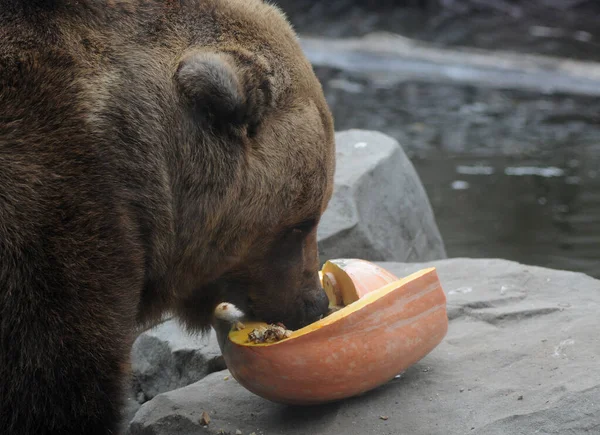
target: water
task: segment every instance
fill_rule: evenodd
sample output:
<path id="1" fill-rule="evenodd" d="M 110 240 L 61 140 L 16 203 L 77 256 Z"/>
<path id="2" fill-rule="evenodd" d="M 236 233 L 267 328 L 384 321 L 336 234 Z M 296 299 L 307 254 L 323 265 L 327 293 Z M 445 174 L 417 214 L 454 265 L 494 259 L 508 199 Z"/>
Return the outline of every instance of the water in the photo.
<path id="1" fill-rule="evenodd" d="M 382 89 L 372 86 L 366 79 L 349 77 L 345 72 L 318 69 L 326 95 L 336 120 L 336 129 L 359 128 L 380 130 L 398 139 L 411 158 L 428 193 L 450 256 L 506 258 L 524 263 L 584 272 L 599 277 L 598 261 L 600 255 L 600 99 L 564 95 L 548 97 L 522 92 L 415 83 L 405 83 Z M 348 86 L 339 86 L 340 80 L 361 87 L 360 94 L 349 90 Z"/>
<path id="2" fill-rule="evenodd" d="M 505 258 L 529 264 L 583 272 L 600 279 L 600 101 L 597 97 L 569 95 L 545 95 L 533 92 L 494 89 L 464 85 L 427 83 L 414 80 L 384 85 L 366 75 L 332 68 L 316 67 L 336 121 L 336 129 L 359 128 L 379 130 L 398 139 L 412 160 L 429 195 L 449 256 Z M 417 9 L 405 10 L 390 7 L 385 1 L 378 11 L 350 1 L 311 2 L 303 0 L 287 6 L 292 22 L 300 33 L 324 36 L 353 36 L 377 30 L 386 30 L 450 46 L 463 45 L 566 56 L 586 60 L 600 60 L 598 22 L 600 15 L 595 10 L 543 11 L 533 8 L 504 12 L 484 9 L 459 13 L 444 11 L 431 15 Z"/>
<path id="3" fill-rule="evenodd" d="M 341 37 L 360 36 L 376 31 L 390 32 L 444 46 L 467 46 L 491 50 L 502 49 L 523 53 L 535 53 L 561 56 L 583 60 L 600 60 L 600 6 L 596 0 L 429 0 L 275 0 L 287 14 L 291 22 L 300 33 L 337 38 Z M 435 3 L 448 4 L 445 8 L 430 6 Z M 400 7 L 403 3 L 414 7 Z M 515 7 L 504 7 L 513 2 Z"/>

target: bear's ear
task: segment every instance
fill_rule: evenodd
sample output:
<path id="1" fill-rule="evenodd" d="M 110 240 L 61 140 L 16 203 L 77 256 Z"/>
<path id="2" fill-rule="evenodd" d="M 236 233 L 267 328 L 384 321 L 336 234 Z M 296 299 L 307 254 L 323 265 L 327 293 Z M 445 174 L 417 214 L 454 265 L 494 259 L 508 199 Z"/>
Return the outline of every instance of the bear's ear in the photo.
<path id="1" fill-rule="evenodd" d="M 228 126 L 238 127 L 246 123 L 248 115 L 247 99 L 244 93 L 244 87 L 240 73 L 234 61 L 226 54 L 198 51 L 194 51 L 182 57 L 177 68 L 175 78 L 180 92 L 192 109 L 194 114 L 205 119 L 215 127 L 224 128 Z"/>

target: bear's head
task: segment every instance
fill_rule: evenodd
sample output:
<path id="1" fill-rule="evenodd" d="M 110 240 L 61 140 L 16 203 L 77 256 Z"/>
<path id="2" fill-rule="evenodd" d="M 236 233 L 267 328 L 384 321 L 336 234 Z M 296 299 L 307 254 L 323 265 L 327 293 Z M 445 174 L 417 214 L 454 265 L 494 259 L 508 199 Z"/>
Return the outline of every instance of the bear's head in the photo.
<path id="1" fill-rule="evenodd" d="M 202 323 L 219 301 L 233 302 L 249 315 L 268 322 L 283 322 L 288 328 L 297 328 L 316 320 L 327 312 L 328 301 L 318 278 L 317 226 L 332 194 L 335 162 L 334 127 L 320 84 L 302 51 L 295 34 L 279 10 L 258 0 L 228 0 L 219 2 L 203 12 L 203 28 L 192 45 L 184 49 L 176 64 L 173 77 L 181 107 L 182 131 L 191 132 L 185 140 L 194 149 L 178 176 L 177 208 L 185 230 L 176 231 L 180 240 L 179 269 L 184 276 L 177 282 L 200 282 L 181 292 L 176 306 L 179 316 L 192 325 Z"/>

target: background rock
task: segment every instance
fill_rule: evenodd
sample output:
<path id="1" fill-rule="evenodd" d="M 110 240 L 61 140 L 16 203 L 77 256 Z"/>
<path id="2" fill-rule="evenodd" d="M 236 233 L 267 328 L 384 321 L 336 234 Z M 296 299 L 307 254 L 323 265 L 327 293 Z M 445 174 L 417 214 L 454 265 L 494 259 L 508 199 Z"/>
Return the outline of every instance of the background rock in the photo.
<path id="1" fill-rule="evenodd" d="M 224 369 L 225 365 L 213 330 L 207 337 L 191 336 L 180 327 L 176 320 L 168 320 L 143 333 L 137 338 L 132 347 L 131 357 L 133 378 L 133 393 L 138 402 L 142 403 L 158 394 L 188 385 L 201 379 L 210 373 Z"/>
<path id="2" fill-rule="evenodd" d="M 321 261 L 338 257 L 354 257 L 377 261 L 428 261 L 447 257 L 444 245 L 434 217 L 428 197 L 412 164 L 396 140 L 379 132 L 359 130 L 350 130 L 336 133 L 337 159 L 334 194 L 319 226 L 318 233 Z"/>
<path id="3" fill-rule="evenodd" d="M 584 434 L 597 432 L 600 424 L 597 406 L 600 401 L 600 342 L 597 335 L 598 315 L 600 311 L 600 282 L 582 274 L 526 266 L 502 260 L 476 260 L 452 259 L 423 264 L 381 263 L 384 267 L 401 276 L 431 265 L 436 266 L 447 297 L 450 325 L 447 337 L 434 351 L 393 381 L 362 396 L 328 405 L 303 408 L 277 405 L 251 394 L 230 377 L 227 371 L 211 374 L 201 381 L 178 390 L 159 395 L 141 407 L 129 428 L 131 435 L 218 433 L 222 429 L 233 434 L 238 428 L 243 434 L 288 435 L 315 433 L 324 435 L 403 434 L 421 435 L 474 434 L 480 435 L 521 434 Z M 204 410 L 212 418 L 207 430 L 201 428 L 198 420 Z"/>

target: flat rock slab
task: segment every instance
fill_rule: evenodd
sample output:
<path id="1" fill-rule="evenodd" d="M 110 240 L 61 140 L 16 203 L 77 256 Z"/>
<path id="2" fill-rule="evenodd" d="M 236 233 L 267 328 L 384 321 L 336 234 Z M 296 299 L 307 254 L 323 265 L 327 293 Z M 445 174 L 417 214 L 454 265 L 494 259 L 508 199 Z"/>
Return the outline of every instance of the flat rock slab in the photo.
<path id="1" fill-rule="evenodd" d="M 350 72 L 370 75 L 385 84 L 417 79 L 421 81 L 435 83 L 449 83 L 505 89 L 516 89 L 546 93 L 567 93 L 594 96 L 600 95 L 600 65 L 595 62 L 586 62 L 563 58 L 532 54 L 522 54 L 509 51 L 468 49 L 439 48 L 432 44 L 384 32 L 370 34 L 360 38 L 347 38 L 339 39 L 302 37 L 301 41 L 304 52 L 313 65 L 337 68 Z"/>
<path id="2" fill-rule="evenodd" d="M 304 408 L 274 404 L 254 395 L 243 388 L 224 371 L 215 373 L 192 385 L 160 395 L 143 405 L 136 415 L 129 429 L 131 434 L 173 434 L 224 433 L 302 435 L 310 433 L 355 435 L 378 434 L 445 435 L 450 434 L 509 435 L 530 434 L 581 434 L 600 433 L 600 336 L 598 332 L 600 305 L 600 282 L 582 274 L 526 266 L 502 260 L 451 259 L 422 264 L 381 263 L 385 267 L 401 276 L 435 265 L 447 296 L 450 322 L 448 335 L 435 350 L 396 379 L 362 396 L 327 405 Z M 207 411 L 212 419 L 206 428 L 199 422 L 202 411 Z"/>

